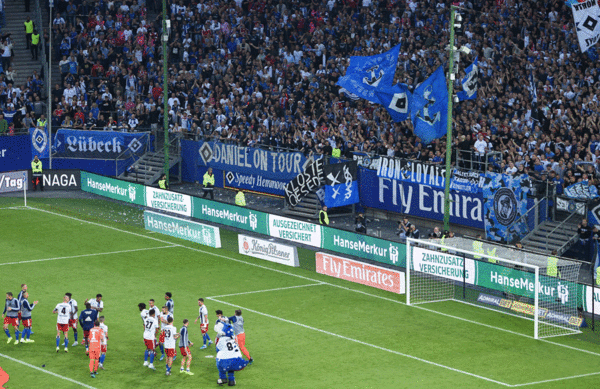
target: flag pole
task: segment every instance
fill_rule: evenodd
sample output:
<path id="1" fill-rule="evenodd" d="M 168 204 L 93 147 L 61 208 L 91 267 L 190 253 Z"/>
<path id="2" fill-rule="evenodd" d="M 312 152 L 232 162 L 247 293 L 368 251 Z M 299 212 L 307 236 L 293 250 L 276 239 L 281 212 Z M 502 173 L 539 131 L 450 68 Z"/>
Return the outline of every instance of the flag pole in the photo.
<path id="1" fill-rule="evenodd" d="M 449 69 L 447 83 L 448 81 L 448 105 L 447 124 L 446 147 L 445 181 L 444 200 L 444 230 L 446 231 L 450 230 L 450 190 L 451 168 L 452 144 L 452 120 L 453 98 L 454 66 L 454 43 L 455 39 L 454 28 L 456 10 L 456 6 L 451 6 L 450 32 L 449 47 Z"/>

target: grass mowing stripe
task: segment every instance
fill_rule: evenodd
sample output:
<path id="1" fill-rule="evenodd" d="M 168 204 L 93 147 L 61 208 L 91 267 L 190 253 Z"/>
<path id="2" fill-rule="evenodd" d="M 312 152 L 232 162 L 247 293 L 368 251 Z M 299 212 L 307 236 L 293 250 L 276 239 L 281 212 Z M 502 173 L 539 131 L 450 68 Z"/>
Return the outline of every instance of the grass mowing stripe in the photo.
<path id="1" fill-rule="evenodd" d="M 222 295 L 207 297 L 208 298 L 217 298 L 234 296 L 251 294 L 258 293 L 277 291 L 292 289 L 299 288 L 324 285 L 324 283 L 317 283 L 313 284 L 299 285 L 295 286 L 285 287 L 270 289 L 237 293 Z"/>
<path id="2" fill-rule="evenodd" d="M 28 363 L 11 357 L 0 353 L 0 357 L 2 357 L 12 361 L 26 366 L 42 372 L 73 383 L 89 389 L 97 389 L 84 383 L 83 383 L 61 375 L 52 372 L 36 366 L 32 365 Z"/>
<path id="3" fill-rule="evenodd" d="M 106 255 L 128 253 L 132 252 L 143 251 L 161 249 L 175 247 L 180 247 L 176 245 L 170 245 L 172 246 L 167 246 L 148 248 L 135 249 L 101 253 L 85 254 L 70 256 L 58 257 L 42 259 L 22 261 L 5 263 L 0 263 L 0 266 L 10 265 L 17 264 L 24 264 L 28 263 L 48 261 L 64 259 L 79 258 Z"/>
<path id="4" fill-rule="evenodd" d="M 445 369 L 497 384 L 507 387 L 511 387 L 512 385 L 506 383 L 465 371 L 440 364 L 424 359 L 397 351 L 389 349 L 338 334 L 300 323 L 275 316 L 248 308 L 233 304 L 213 298 L 206 298 L 208 299 L 223 304 L 236 307 L 240 309 L 270 318 L 315 331 L 339 338 L 359 344 L 370 347 L 404 357 Z"/>
<path id="5" fill-rule="evenodd" d="M 545 380 L 520 384 L 517 384 L 511 386 L 513 387 L 520 387 L 534 385 L 553 382 L 586 377 L 597 375 L 600 375 L 600 372 L 593 372 L 595 373 L 590 373 L 572 376 L 559 378 Z"/>
<path id="6" fill-rule="evenodd" d="M 175 244 L 176 246 L 185 248 L 194 251 L 215 256 L 236 262 L 299 278 L 315 282 L 320 282 L 324 285 L 328 285 L 334 287 L 388 301 L 403 305 L 407 305 L 404 302 L 362 291 L 326 282 L 277 269 L 252 263 L 211 252 L 183 245 Z M 33 210 L 47 213 L 66 218 L 79 221 L 133 235 L 164 243 L 173 244 L 175 243 L 157 238 L 120 229 L 115 227 L 94 222 L 38 208 L 28 206 L 28 208 Z M 420 306 L 410 305 L 412 307 L 432 313 L 452 318 L 473 324 L 482 326 L 528 338 L 533 340 L 533 336 L 524 334 L 463 318 L 429 309 Z M 590 351 L 577 348 L 559 343 L 554 342 L 542 339 L 537 340 L 557 346 L 598 356 L 600 356 L 600 354 Z"/>

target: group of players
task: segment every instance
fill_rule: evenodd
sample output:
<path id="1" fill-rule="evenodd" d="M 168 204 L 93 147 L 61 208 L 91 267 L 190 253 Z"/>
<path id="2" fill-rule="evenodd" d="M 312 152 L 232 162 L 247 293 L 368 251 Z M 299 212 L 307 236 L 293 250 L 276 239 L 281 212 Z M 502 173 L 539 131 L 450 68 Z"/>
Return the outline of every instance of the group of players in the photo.
<path id="1" fill-rule="evenodd" d="M 71 293 L 65 293 L 63 301 L 54 307 L 53 314 L 57 314 L 56 352 L 60 351 L 61 332 L 64 336 L 64 351 L 68 352 L 69 343 L 68 332 L 72 327 L 74 339 L 70 346 L 78 346 L 78 322 L 83 331 L 86 353 L 90 358 L 90 375 L 95 378 L 99 368 L 104 369 L 103 365 L 106 357 L 108 336 L 108 329 L 103 316 L 97 316 L 104 308 L 101 294 L 97 294 L 95 299 L 85 300 L 85 310 L 79 313 L 77 301 L 73 299 Z M 27 284 L 21 284 L 21 290 L 16 298 L 11 292 L 7 292 L 3 314 L 3 327 L 9 342 L 13 341 L 8 326 L 14 327 L 15 339 L 14 344 L 36 342 L 29 336 L 33 335 L 31 313 L 39 301 L 34 301 L 32 305 L 28 299 Z M 23 331 L 19 331 L 21 322 L 24 326 Z"/>
<path id="2" fill-rule="evenodd" d="M 161 361 L 166 357 L 166 375 L 170 376 L 173 362 L 176 358 L 176 342 L 182 357 L 180 373 L 195 375 L 190 370 L 192 355 L 190 348 L 194 345 L 189 339 L 188 327 L 189 319 L 183 319 L 180 331 L 174 326 L 174 305 L 171 293 L 167 292 L 165 296 L 166 304 L 159 310 L 153 299 L 149 300 L 149 307 L 144 303 L 138 304 L 144 328 L 143 339 L 146 347 L 143 366 L 156 370 L 154 363 L 157 345 L 161 352 Z M 218 385 L 222 385 L 227 382 L 230 387 L 235 385 L 234 371 L 238 371 L 242 369 L 253 361 L 245 347 L 244 321 L 241 310 L 235 310 L 235 316 L 229 317 L 224 316 L 222 310 L 216 310 L 217 320 L 215 327 L 217 334 L 216 344 L 217 356 L 216 360 L 219 373 Z M 213 343 L 208 334 L 208 328 L 209 322 L 207 309 L 203 298 L 198 299 L 199 314 L 194 323 L 200 322 L 200 328 L 203 339 L 203 345 L 200 349 L 205 349 Z M 246 356 L 247 360 L 242 359 L 242 353 Z"/>
<path id="3" fill-rule="evenodd" d="M 71 293 L 66 293 L 62 303 L 57 304 L 52 313 L 57 315 L 56 353 L 60 351 L 60 346 L 61 332 L 64 336 L 64 351 L 68 353 L 68 347 L 69 343 L 68 336 L 69 328 L 73 329 L 74 341 L 71 346 L 78 346 L 78 335 L 77 324 L 79 323 L 83 331 L 84 341 L 86 352 L 90 359 L 89 367 L 91 377 L 95 378 L 98 373 L 98 368 L 104 370 L 104 363 L 107 351 L 108 331 L 104 316 L 97 316 L 103 311 L 104 307 L 101 294 L 97 294 L 95 299 L 91 299 L 85 300 L 85 310 L 79 312 L 77 301 L 73 299 Z"/>
<path id="4" fill-rule="evenodd" d="M 95 299 L 85 300 L 85 310 L 79 312 L 78 305 L 71 293 L 65 293 L 63 301 L 54 307 L 53 314 L 57 314 L 56 352 L 60 351 L 61 332 L 64 337 L 64 351 L 68 353 L 69 343 L 69 329 L 72 328 L 74 340 L 70 347 L 78 346 L 78 322 L 83 330 L 83 335 L 86 352 L 90 359 L 89 367 L 91 377 L 95 379 L 99 368 L 103 370 L 107 351 L 108 331 L 104 316 L 98 316 L 105 309 L 101 294 L 97 294 Z M 176 357 L 176 340 L 182 357 L 180 373 L 195 375 L 190 370 L 192 355 L 190 348 L 194 345 L 189 339 L 188 330 L 189 320 L 184 319 L 180 331 L 174 325 L 174 305 L 171 292 L 166 292 L 165 297 L 165 305 L 159 310 L 152 298 L 147 309 L 145 302 L 138 304 L 144 327 L 144 340 L 146 347 L 144 365 L 155 371 L 154 360 L 156 354 L 157 340 L 161 353 L 160 361 L 166 357 L 166 376 L 171 375 L 172 364 Z M 217 334 L 216 345 L 217 356 L 216 360 L 219 373 L 218 384 L 235 385 L 234 372 L 242 369 L 253 361 L 245 345 L 244 321 L 241 310 L 236 310 L 234 316 L 226 317 L 221 310 L 216 310 L 217 319 L 214 329 Z M 8 327 L 13 325 L 15 336 L 14 344 L 35 342 L 29 337 L 33 334 L 31 313 L 39 301 L 30 302 L 26 284 L 22 284 L 18 296 L 14 297 L 12 292 L 7 292 L 3 316 L 3 327 L 9 343 L 13 341 Z M 203 342 L 201 349 L 205 349 L 213 343 L 208 333 L 209 324 L 208 313 L 204 299 L 198 299 L 199 314 L 194 323 L 199 321 Z M 24 328 L 19 330 L 21 322 Z M 242 359 L 242 353 L 247 359 Z"/>

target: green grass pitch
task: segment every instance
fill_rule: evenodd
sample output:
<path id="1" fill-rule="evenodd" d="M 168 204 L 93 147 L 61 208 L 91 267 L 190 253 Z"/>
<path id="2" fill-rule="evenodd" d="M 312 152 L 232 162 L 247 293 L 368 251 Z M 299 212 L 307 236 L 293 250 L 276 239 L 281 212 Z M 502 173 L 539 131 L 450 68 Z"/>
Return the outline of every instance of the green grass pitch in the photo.
<path id="1" fill-rule="evenodd" d="M 209 388 L 217 386 L 214 345 L 202 351 L 199 325 L 190 323 L 194 377 L 178 374 L 180 357 L 174 362 L 173 375 L 166 378 L 164 362 L 156 361 L 157 372 L 143 367 L 142 325 L 137 304 L 153 298 L 161 305 L 166 291 L 173 292 L 176 328 L 185 317 L 193 321 L 198 314 L 197 299 L 204 296 L 209 312 L 211 338 L 216 308 L 232 316 L 235 308 L 242 308 L 246 323 L 247 347 L 256 362 L 236 375 L 238 388 L 490 388 L 515 387 L 548 388 L 597 388 L 600 377 L 600 346 L 595 334 L 586 333 L 543 340 L 532 340 L 532 322 L 453 302 L 426 304 L 420 307 L 406 306 L 401 296 L 314 273 L 314 251 L 299 249 L 302 268 L 291 268 L 238 254 L 236 233 L 221 228 L 223 248 L 215 249 L 144 231 L 140 210 L 101 200 L 29 199 L 30 208 L 0 208 L 0 291 L 18 293 L 21 282 L 29 285 L 30 301 L 40 300 L 33 313 L 34 344 L 7 344 L 5 335 L 0 332 L 0 367 L 11 376 L 5 388 L 182 388 L 186 387 Z M 82 346 L 71 347 L 68 354 L 55 352 L 56 316 L 50 313 L 66 292 L 71 292 L 81 308 L 84 300 L 102 292 L 110 338 L 104 370 L 95 379 L 89 378 L 88 361 Z"/>

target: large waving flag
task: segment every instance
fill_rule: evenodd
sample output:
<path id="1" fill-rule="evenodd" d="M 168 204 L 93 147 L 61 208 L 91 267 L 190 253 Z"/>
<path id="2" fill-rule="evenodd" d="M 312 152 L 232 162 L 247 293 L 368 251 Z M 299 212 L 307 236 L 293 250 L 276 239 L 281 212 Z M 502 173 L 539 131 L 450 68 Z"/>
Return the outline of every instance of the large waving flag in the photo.
<path id="1" fill-rule="evenodd" d="M 477 56 L 474 61 L 466 70 L 466 75 L 462 81 L 462 86 L 463 90 L 457 93 L 457 95 L 460 101 L 467 100 L 471 100 L 477 98 L 477 92 L 479 81 L 479 76 L 478 61 Z"/>
<path id="2" fill-rule="evenodd" d="M 409 116 L 410 100 L 412 99 L 412 95 L 406 84 L 397 84 L 391 87 L 381 87 L 376 90 L 376 95 L 379 101 L 387 110 L 394 122 L 400 122 L 406 120 Z"/>
<path id="3" fill-rule="evenodd" d="M 337 84 L 345 89 L 349 92 L 374 103 L 380 103 L 374 90 L 386 86 L 391 87 L 397 65 L 400 47 L 402 45 L 399 44 L 385 53 L 372 56 L 364 57 L 354 56 L 350 58 L 350 64 L 346 71 L 346 75 L 339 78 Z"/>
<path id="4" fill-rule="evenodd" d="M 576 2 L 578 3 L 572 2 L 570 3 L 573 15 L 580 47 L 581 51 L 585 52 L 600 40 L 600 8 L 597 3 L 597 0 L 586 0 L 588 1 Z"/>
<path id="5" fill-rule="evenodd" d="M 419 137 L 425 144 L 429 144 L 434 140 L 442 137 L 446 134 L 448 102 L 448 94 L 444 72 L 441 65 L 431 76 L 417 87 L 413 95 L 410 112 L 415 135 Z"/>
<path id="6" fill-rule="evenodd" d="M 357 179 L 357 161 L 341 163 L 325 165 L 324 171 L 325 181 L 325 193 L 324 202 L 327 207 L 332 208 L 357 203 L 359 202 L 358 186 Z"/>

